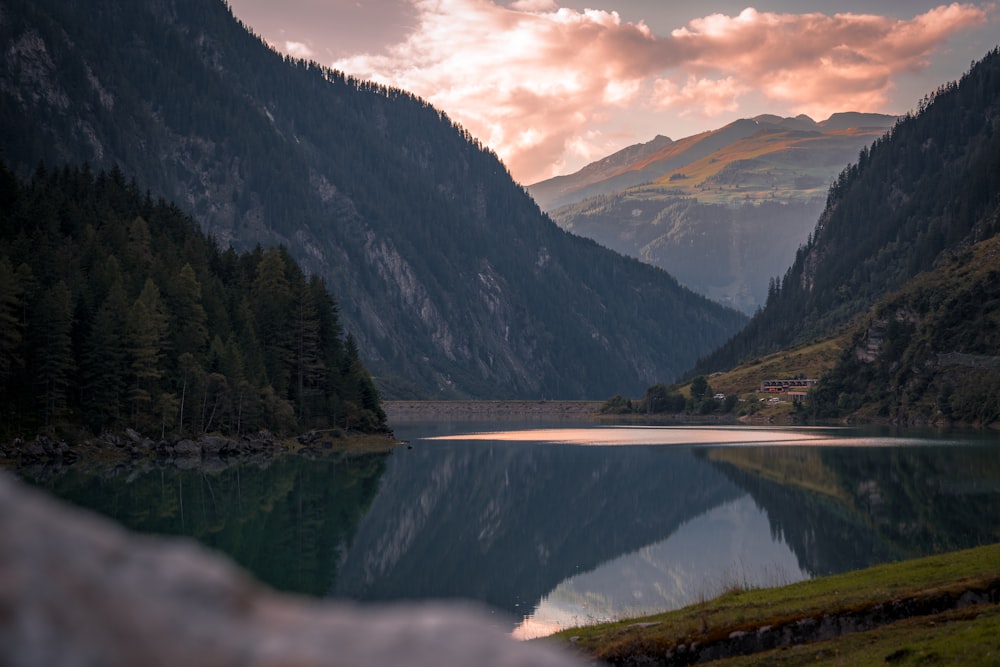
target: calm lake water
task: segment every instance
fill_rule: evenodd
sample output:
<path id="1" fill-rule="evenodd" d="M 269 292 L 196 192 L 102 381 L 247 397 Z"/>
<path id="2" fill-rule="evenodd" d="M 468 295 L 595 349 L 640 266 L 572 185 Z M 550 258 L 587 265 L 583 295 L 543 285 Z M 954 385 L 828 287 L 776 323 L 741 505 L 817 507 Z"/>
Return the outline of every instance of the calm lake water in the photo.
<path id="1" fill-rule="evenodd" d="M 20 475 L 73 502 L 94 509 L 140 531 L 188 535 L 226 553 L 270 585 L 283 590 L 363 601 L 470 598 L 490 605 L 516 637 L 539 636 L 564 627 L 675 608 L 713 596 L 730 587 L 776 585 L 885 562 L 1000 541 L 1000 435 L 989 433 L 948 434 L 824 428 L 606 427 L 475 422 L 397 425 L 396 435 L 411 442 L 391 454 L 332 461 L 284 457 L 265 466 L 249 463 L 182 470 L 170 466 L 106 469 L 81 466 L 25 469 Z"/>

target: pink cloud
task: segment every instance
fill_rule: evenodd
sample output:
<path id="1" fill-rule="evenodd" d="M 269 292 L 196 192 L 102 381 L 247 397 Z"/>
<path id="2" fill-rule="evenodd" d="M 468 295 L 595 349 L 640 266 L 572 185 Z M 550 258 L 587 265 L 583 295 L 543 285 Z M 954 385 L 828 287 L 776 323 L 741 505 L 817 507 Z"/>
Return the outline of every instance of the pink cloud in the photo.
<path id="1" fill-rule="evenodd" d="M 553 0 L 520 0 L 507 8 L 489 0 L 412 0 L 419 20 L 407 38 L 380 54 L 363 54 L 331 63 L 336 69 L 414 92 L 441 108 L 499 154 L 518 180 L 527 184 L 555 175 L 578 158 L 605 155 L 620 138 L 610 127 L 617 114 L 638 111 L 708 117 L 737 112 L 748 96 L 760 96 L 778 112 L 808 113 L 821 119 L 838 110 L 885 111 L 895 75 L 927 68 L 930 55 L 955 33 L 982 24 L 995 6 L 951 3 L 909 19 L 857 14 L 780 14 L 746 9 L 736 16 L 714 14 L 694 20 L 664 36 L 656 36 L 645 23 L 624 22 L 615 11 L 561 9 Z"/>
<path id="2" fill-rule="evenodd" d="M 286 41 L 284 51 L 289 55 L 295 58 L 310 59 L 314 57 L 314 53 L 308 45 L 302 42 L 294 41 Z"/>
<path id="3" fill-rule="evenodd" d="M 698 78 L 691 74 L 682 87 L 669 79 L 658 79 L 654 81 L 654 101 L 660 108 L 677 108 L 679 115 L 683 116 L 698 113 L 711 118 L 726 112 L 738 111 L 738 98 L 750 91 L 748 87 L 732 76 L 721 79 Z"/>
<path id="4" fill-rule="evenodd" d="M 791 110 L 822 115 L 843 109 L 883 110 L 895 74 L 920 70 L 928 66 L 928 55 L 950 36 L 984 21 L 993 7 L 954 3 L 933 9 L 910 20 L 871 15 L 849 14 L 826 15 L 817 13 L 799 15 L 763 13 L 748 8 L 735 17 L 714 15 L 693 21 L 686 27 L 673 31 L 672 39 L 685 54 L 685 67 L 707 75 L 735 77 L 772 101 L 791 104 Z"/>

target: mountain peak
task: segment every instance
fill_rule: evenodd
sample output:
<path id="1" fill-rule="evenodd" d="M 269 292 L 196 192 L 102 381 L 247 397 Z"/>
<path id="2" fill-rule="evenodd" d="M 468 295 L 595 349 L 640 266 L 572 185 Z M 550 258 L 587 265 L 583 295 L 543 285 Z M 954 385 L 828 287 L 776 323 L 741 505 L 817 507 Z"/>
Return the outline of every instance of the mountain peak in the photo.
<path id="1" fill-rule="evenodd" d="M 841 130 L 859 128 L 881 128 L 888 129 L 897 121 L 898 117 L 893 115 L 873 113 L 849 112 L 833 113 L 828 119 L 818 124 L 826 131 Z"/>

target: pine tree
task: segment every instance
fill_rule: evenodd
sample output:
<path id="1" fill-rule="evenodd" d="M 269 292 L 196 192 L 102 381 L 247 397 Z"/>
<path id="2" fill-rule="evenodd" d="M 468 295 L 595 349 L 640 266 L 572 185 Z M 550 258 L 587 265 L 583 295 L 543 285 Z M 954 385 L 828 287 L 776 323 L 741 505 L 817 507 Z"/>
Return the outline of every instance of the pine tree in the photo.
<path id="1" fill-rule="evenodd" d="M 208 336 L 206 324 L 207 317 L 202 302 L 201 286 L 190 263 L 186 263 L 177 274 L 171 285 L 171 312 L 173 316 L 174 348 L 176 354 L 191 353 L 197 357 L 204 354 Z"/>
<path id="2" fill-rule="evenodd" d="M 343 373 L 347 387 L 345 406 L 347 410 L 347 427 L 370 431 L 384 430 L 386 423 L 386 416 L 380 405 L 380 398 L 372 378 L 361 362 L 358 347 L 352 334 L 348 334 L 345 343 L 345 353 L 343 365 Z"/>
<path id="3" fill-rule="evenodd" d="M 126 334 L 134 383 L 129 395 L 133 410 L 133 419 L 137 424 L 141 419 L 144 408 L 148 408 L 157 392 L 157 382 L 164 372 L 161 363 L 167 331 L 167 325 L 159 290 L 151 278 L 147 278 L 143 289 L 129 311 L 126 328 Z"/>
<path id="4" fill-rule="evenodd" d="M 22 304 L 22 290 L 12 265 L 7 257 L 0 257 L 0 387 L 7 381 L 15 370 L 24 364 L 22 343 L 23 341 L 21 316 Z"/>
<path id="5" fill-rule="evenodd" d="M 197 397 L 202 395 L 206 382 L 206 372 L 195 357 L 190 353 L 185 352 L 179 356 L 178 363 L 179 382 L 178 415 L 178 424 L 179 432 L 183 435 L 187 429 L 201 432 L 203 423 L 196 419 L 199 413 L 192 406 L 197 406 Z"/>
<path id="6" fill-rule="evenodd" d="M 321 383 L 321 377 L 325 370 L 320 348 L 320 325 L 314 295 L 306 283 L 302 282 L 297 291 L 297 295 L 293 307 L 293 319 L 291 323 L 293 348 L 293 356 L 292 365 L 295 383 L 295 395 L 299 420 L 307 417 L 312 410 L 308 410 L 307 406 L 315 407 L 316 399 Z"/>
<path id="7" fill-rule="evenodd" d="M 43 293 L 33 313 L 31 339 L 34 346 L 33 368 L 45 426 L 51 428 L 53 419 L 61 416 L 66 408 L 67 392 L 70 382 L 70 375 L 74 368 L 72 344 L 72 319 L 73 307 L 71 293 L 64 281 L 60 280 Z"/>
<path id="8" fill-rule="evenodd" d="M 128 307 L 122 277 L 118 275 L 113 279 L 107 296 L 95 316 L 93 326 L 85 342 L 83 362 L 84 366 L 84 401 L 90 425 L 97 429 L 112 427 L 119 423 L 128 384 L 130 363 L 126 337 Z M 107 263 L 117 268 L 112 256 Z"/>
<path id="9" fill-rule="evenodd" d="M 280 397 L 287 396 L 290 382 L 290 374 L 291 342 L 288 335 L 288 323 L 291 318 L 291 290 L 288 281 L 283 251 L 277 249 L 270 249 L 264 252 L 257 267 L 253 287 L 253 301 L 252 306 L 256 324 L 256 332 L 263 350 L 264 364 L 269 383 Z"/>

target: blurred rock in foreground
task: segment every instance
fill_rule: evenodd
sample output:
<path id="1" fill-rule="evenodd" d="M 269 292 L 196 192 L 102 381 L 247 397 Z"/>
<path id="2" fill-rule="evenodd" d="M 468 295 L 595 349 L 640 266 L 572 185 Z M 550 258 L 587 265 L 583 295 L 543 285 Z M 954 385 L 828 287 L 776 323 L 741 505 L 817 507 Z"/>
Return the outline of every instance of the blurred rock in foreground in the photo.
<path id="1" fill-rule="evenodd" d="M 298 598 L 269 590 L 231 563 L 191 541 L 134 535 L 101 517 L 67 506 L 0 472 L 0 663 L 7 666 L 126 666 L 141 665 L 228 666 L 312 665 L 377 666 L 568 666 L 581 664 L 550 646 L 516 642 L 497 629 L 482 610 L 460 605 L 433 604 L 372 608 Z"/>

